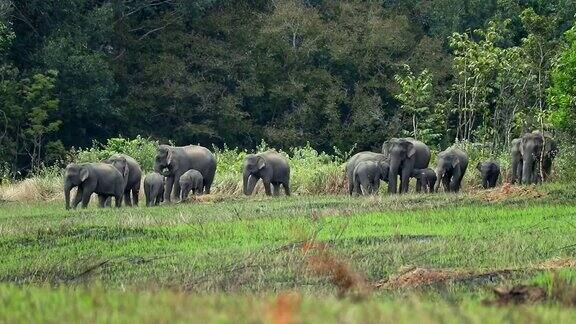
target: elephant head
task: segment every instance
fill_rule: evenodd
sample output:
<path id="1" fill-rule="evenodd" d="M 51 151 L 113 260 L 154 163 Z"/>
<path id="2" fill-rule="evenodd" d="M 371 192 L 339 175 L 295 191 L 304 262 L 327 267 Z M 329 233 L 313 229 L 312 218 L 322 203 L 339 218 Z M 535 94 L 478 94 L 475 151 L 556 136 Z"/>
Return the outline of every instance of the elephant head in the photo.
<path id="1" fill-rule="evenodd" d="M 72 188 L 80 186 L 82 183 L 88 179 L 90 173 L 88 169 L 84 166 L 80 164 L 72 163 L 65 168 L 64 174 L 64 191 L 65 197 L 66 209 L 70 209 L 70 192 Z"/>
<path id="2" fill-rule="evenodd" d="M 112 165 L 122 174 L 124 179 L 128 181 L 129 172 L 129 168 L 128 163 L 125 157 L 119 154 L 115 154 L 106 160 L 105 163 L 111 164 Z"/>
<path id="3" fill-rule="evenodd" d="M 245 195 L 251 195 L 255 187 L 257 180 L 253 177 L 258 175 L 266 166 L 266 162 L 263 157 L 254 154 L 250 154 L 246 156 L 243 168 L 243 191 Z"/>
<path id="4" fill-rule="evenodd" d="M 154 169 L 156 172 L 161 174 L 165 176 L 164 169 L 168 169 L 169 170 L 174 169 L 173 150 L 169 145 L 158 145 L 155 160 Z"/>
<path id="5" fill-rule="evenodd" d="M 412 142 L 406 139 L 397 139 L 393 138 L 383 145 L 383 154 L 388 156 L 390 166 L 389 171 L 389 192 L 396 192 L 397 184 L 397 179 L 400 174 L 402 169 L 406 166 L 407 162 L 413 162 L 416 154 L 416 147 Z M 409 168 L 413 168 L 412 164 Z"/>
<path id="6" fill-rule="evenodd" d="M 382 161 L 377 163 L 380 170 L 380 180 L 387 182 L 389 181 L 389 174 L 390 166 L 388 162 Z"/>

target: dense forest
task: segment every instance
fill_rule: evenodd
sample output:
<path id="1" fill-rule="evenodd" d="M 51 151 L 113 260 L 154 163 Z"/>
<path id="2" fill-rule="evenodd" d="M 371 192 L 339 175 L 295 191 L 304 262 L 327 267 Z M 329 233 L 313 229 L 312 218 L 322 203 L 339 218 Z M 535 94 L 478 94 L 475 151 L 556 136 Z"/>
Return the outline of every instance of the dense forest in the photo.
<path id="1" fill-rule="evenodd" d="M 139 0 L 0 0 L 0 162 L 15 173 L 58 161 L 73 147 L 86 147 L 114 136 L 134 137 L 140 135 L 164 142 L 253 148 L 263 140 L 275 147 L 284 148 L 308 143 L 316 149 L 328 151 L 338 148 L 374 149 L 391 136 L 414 136 L 439 149 L 457 141 L 483 142 L 500 151 L 522 132 L 540 128 L 576 135 L 576 29 L 574 25 L 576 6 L 575 0 L 376 0 L 370 1 L 282 0 Z"/>

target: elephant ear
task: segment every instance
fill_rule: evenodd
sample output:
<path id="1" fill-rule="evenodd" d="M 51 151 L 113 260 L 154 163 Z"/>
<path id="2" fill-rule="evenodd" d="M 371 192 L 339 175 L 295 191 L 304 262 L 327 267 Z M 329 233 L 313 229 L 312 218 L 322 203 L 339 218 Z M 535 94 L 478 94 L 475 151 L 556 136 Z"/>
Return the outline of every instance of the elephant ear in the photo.
<path id="1" fill-rule="evenodd" d="M 460 162 L 461 161 L 457 158 L 454 158 L 451 163 L 452 167 L 454 168 L 458 166 Z"/>
<path id="2" fill-rule="evenodd" d="M 266 161 L 260 155 L 256 161 L 256 169 L 261 170 L 265 168 L 266 166 Z"/>
<path id="3" fill-rule="evenodd" d="M 411 142 L 408 147 L 407 156 L 408 158 L 412 158 L 415 154 L 416 152 L 416 148 Z"/>
<path id="4" fill-rule="evenodd" d="M 171 149 L 168 149 L 167 152 L 166 163 L 167 165 L 171 165 L 173 157 L 173 153 Z"/>
<path id="5" fill-rule="evenodd" d="M 264 159 L 262 157 L 258 157 L 257 164 L 257 168 L 258 170 L 262 170 L 265 166 L 266 168 L 266 163 Z"/>
<path id="6" fill-rule="evenodd" d="M 88 169 L 84 168 L 83 167 L 80 171 L 80 178 L 81 182 L 82 182 L 86 181 L 89 176 L 89 172 Z"/>

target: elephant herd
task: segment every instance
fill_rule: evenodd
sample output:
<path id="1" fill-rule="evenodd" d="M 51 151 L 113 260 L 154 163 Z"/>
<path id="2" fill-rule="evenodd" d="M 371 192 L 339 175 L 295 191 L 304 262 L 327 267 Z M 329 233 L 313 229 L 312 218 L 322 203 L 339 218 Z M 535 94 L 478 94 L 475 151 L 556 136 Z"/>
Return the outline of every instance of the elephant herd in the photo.
<path id="1" fill-rule="evenodd" d="M 346 175 L 349 183 L 348 194 L 375 195 L 379 190 L 381 181 L 388 182 L 388 193 L 408 193 L 410 178 L 416 179 L 416 192 L 437 192 L 441 183 L 446 192 L 459 192 L 469 161 L 467 153 L 453 146 L 438 154 L 435 171 L 429 168 L 431 153 L 427 145 L 417 140 L 409 138 L 392 138 L 382 145 L 382 153 L 360 152 L 351 157 L 346 164 Z M 147 206 L 155 206 L 165 201 L 170 202 L 172 197 L 184 202 L 192 191 L 193 195 L 209 194 L 215 177 L 217 163 L 214 154 L 204 147 L 195 145 L 179 147 L 159 144 L 154 161 L 154 171 L 144 177 L 143 185 Z M 64 171 L 64 192 L 66 209 L 75 208 L 82 202 L 82 207 L 86 208 L 93 193 L 98 196 L 100 208 L 110 205 L 113 197 L 116 207 L 121 207 L 123 201 L 128 206 L 137 205 L 143 174 L 141 167 L 136 160 L 124 154 L 115 154 L 102 162 L 69 164 Z M 553 160 L 558 152 L 557 143 L 547 134 L 535 131 L 512 141 L 511 156 L 512 168 L 510 181 L 528 184 L 541 182 L 550 175 Z M 251 196 L 258 181 L 262 180 L 266 195 L 278 196 L 282 187 L 286 195 L 290 196 L 290 167 L 286 158 L 275 151 L 271 150 L 262 153 L 246 155 L 243 166 L 243 193 Z M 481 175 L 483 188 L 494 188 L 500 175 L 500 167 L 495 161 L 478 162 L 477 168 Z M 72 188 L 78 188 L 73 203 L 69 203 Z"/>
<path id="2" fill-rule="evenodd" d="M 410 178 L 416 179 L 416 192 L 438 192 L 441 183 L 445 192 L 459 192 L 463 179 L 468 167 L 469 159 L 467 153 L 457 147 L 451 147 L 438 154 L 435 171 L 429 168 L 431 153 L 427 145 L 417 140 L 410 138 L 392 138 L 383 144 L 382 153 L 368 152 L 360 152 L 350 158 L 346 166 L 346 174 L 349 181 L 348 193 L 362 195 L 374 194 L 378 192 L 381 181 L 388 182 L 388 193 L 408 193 Z M 532 184 L 539 183 L 546 179 L 551 173 L 552 163 L 558 152 L 557 142 L 549 135 L 538 131 L 534 131 L 512 141 L 511 156 L 511 173 L 509 179 L 511 183 Z M 476 168 L 480 173 L 483 189 L 495 187 L 501 172 L 499 164 L 493 161 L 486 161 L 477 163 Z"/>
<path id="3" fill-rule="evenodd" d="M 215 176 L 217 163 L 214 154 L 204 147 L 195 145 L 179 147 L 164 145 L 158 145 L 154 163 L 154 171 L 144 177 L 143 186 L 146 199 L 146 206 L 155 206 L 165 201 L 170 203 L 172 196 L 182 201 L 186 200 L 191 192 L 195 195 L 209 194 Z M 87 163 L 70 163 L 64 171 L 64 185 L 65 205 L 66 209 L 75 208 L 82 202 L 82 207 L 86 208 L 93 193 L 98 196 L 100 208 L 111 204 L 111 199 L 114 198 L 116 208 L 121 206 L 123 201 L 128 206 L 137 205 L 143 174 L 141 167 L 133 158 L 123 154 L 115 154 L 103 162 Z M 280 154 L 274 151 L 268 151 L 263 153 L 247 155 L 244 162 L 243 171 L 243 192 L 247 195 L 252 194 L 258 181 L 262 180 L 267 195 L 279 195 L 281 185 L 286 195 L 290 195 L 289 181 L 290 177 L 290 168 L 287 160 Z M 72 188 L 77 188 L 76 195 L 71 204 L 70 195 Z"/>

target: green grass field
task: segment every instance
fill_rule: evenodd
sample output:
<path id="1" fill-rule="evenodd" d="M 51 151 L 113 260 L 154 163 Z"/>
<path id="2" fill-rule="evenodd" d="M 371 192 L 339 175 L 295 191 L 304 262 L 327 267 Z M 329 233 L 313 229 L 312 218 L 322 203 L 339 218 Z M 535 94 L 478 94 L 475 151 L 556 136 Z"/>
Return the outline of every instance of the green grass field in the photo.
<path id="1" fill-rule="evenodd" d="M 468 193 L 459 195 L 415 195 L 369 198 L 352 198 L 341 196 L 297 196 L 286 198 L 245 197 L 204 199 L 200 202 L 150 208 L 96 209 L 65 211 L 62 203 L 3 203 L 0 207 L 0 322 L 27 321 L 131 321 L 135 319 L 148 322 L 203 319 L 209 321 L 276 321 L 285 317 L 295 321 L 391 322 L 452 322 L 565 321 L 576 316 L 576 311 L 552 301 L 529 306 L 515 307 L 483 306 L 482 301 L 492 298 L 491 288 L 522 283 L 546 283 L 550 273 L 560 271 L 564 277 L 576 278 L 572 268 L 576 259 L 576 185 L 551 184 L 541 188 L 518 188 L 507 194 Z M 359 301 L 350 294 L 338 299 L 339 291 L 327 271 L 315 271 L 311 256 L 322 252 L 302 248 L 305 241 L 323 246 L 336 264 L 342 264 L 368 287 Z M 401 277 L 414 269 L 431 273 L 431 278 Z"/>

